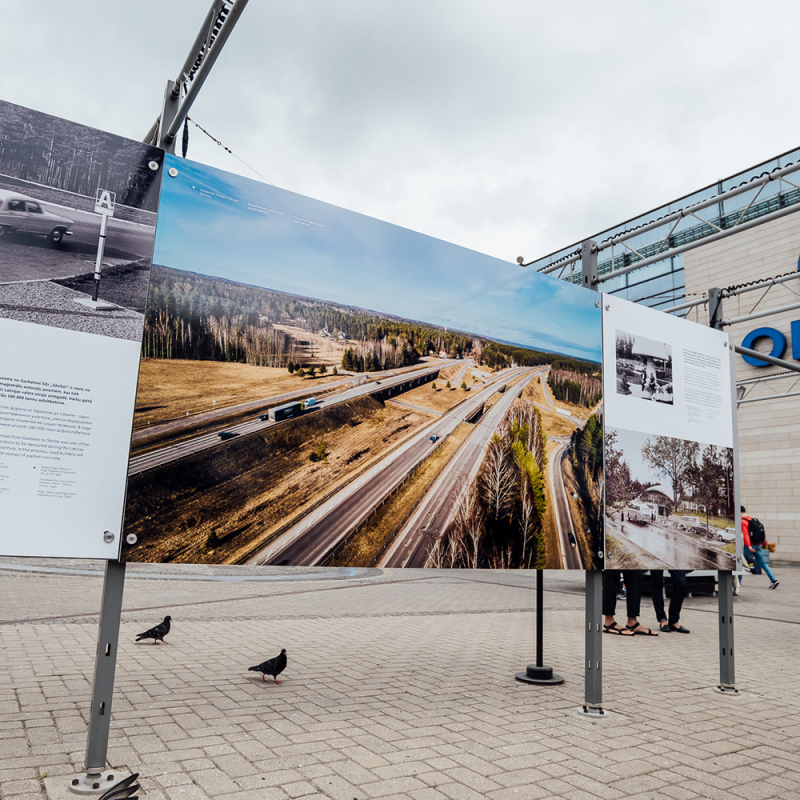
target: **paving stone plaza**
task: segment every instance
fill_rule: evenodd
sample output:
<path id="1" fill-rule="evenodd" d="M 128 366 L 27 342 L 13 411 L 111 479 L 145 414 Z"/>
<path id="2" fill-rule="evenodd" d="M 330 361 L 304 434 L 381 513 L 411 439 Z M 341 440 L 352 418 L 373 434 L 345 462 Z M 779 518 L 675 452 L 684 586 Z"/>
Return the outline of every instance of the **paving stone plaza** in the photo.
<path id="1" fill-rule="evenodd" d="M 732 798 L 796 800 L 800 793 L 800 694 L 798 687 L 800 568 L 780 568 L 780 588 L 769 592 L 766 576 L 748 576 L 735 603 L 737 698 L 724 697 L 712 690 L 719 678 L 716 597 L 687 598 L 682 621 L 692 634 L 604 638 L 604 705 L 612 714 L 606 721 L 590 721 L 577 714 L 583 698 L 583 573 L 545 573 L 545 661 L 566 679 L 562 686 L 541 688 L 518 683 L 513 675 L 535 660 L 535 576 L 516 572 L 344 571 L 271 570 L 133 565 L 127 574 L 108 760 L 115 769 L 138 771 L 145 800 L 281 800 L 291 798 L 454 800 L 560 798 L 571 800 Z M 102 585 L 100 562 L 3 559 L 0 574 L 0 794 L 3 800 L 45 800 L 44 776 L 71 776 L 82 769 Z M 246 669 L 283 649 L 288 650 L 289 664 L 279 686 Z M 161 621 L 166 613 L 173 617 L 169 645 L 134 644 L 134 635 Z M 650 599 L 644 596 L 642 622 L 655 626 Z"/>

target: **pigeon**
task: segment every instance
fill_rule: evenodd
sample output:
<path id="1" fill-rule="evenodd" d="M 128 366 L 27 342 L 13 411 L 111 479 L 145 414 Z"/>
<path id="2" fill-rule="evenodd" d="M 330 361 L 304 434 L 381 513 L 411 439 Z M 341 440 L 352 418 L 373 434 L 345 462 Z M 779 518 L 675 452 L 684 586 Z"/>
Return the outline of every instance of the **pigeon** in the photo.
<path id="1" fill-rule="evenodd" d="M 138 800 L 136 793 L 142 787 L 135 781 L 139 778 L 139 773 L 135 773 L 114 785 L 100 796 L 99 800 Z"/>
<path id="2" fill-rule="evenodd" d="M 154 644 L 158 644 L 159 640 L 165 643 L 169 643 L 163 638 L 170 632 L 170 626 L 171 616 L 167 615 L 164 619 L 163 622 L 144 632 L 138 635 L 136 639 L 136 642 L 146 639 L 154 639 Z"/>
<path id="3" fill-rule="evenodd" d="M 262 673 L 262 680 L 266 679 L 265 675 L 271 675 L 276 683 L 280 684 L 281 682 L 277 680 L 277 676 L 286 668 L 287 662 L 286 650 L 282 649 L 279 655 L 266 661 L 256 666 L 250 667 L 248 671 L 254 671 Z"/>

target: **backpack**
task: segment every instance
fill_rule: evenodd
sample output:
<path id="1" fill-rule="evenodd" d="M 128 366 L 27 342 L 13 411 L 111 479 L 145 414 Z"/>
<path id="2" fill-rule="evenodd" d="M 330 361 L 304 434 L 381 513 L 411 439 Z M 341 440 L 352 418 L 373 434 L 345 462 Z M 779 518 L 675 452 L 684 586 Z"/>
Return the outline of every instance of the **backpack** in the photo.
<path id="1" fill-rule="evenodd" d="M 762 545 L 766 540 L 764 526 L 757 518 L 749 518 L 748 531 L 750 541 L 752 545 Z"/>

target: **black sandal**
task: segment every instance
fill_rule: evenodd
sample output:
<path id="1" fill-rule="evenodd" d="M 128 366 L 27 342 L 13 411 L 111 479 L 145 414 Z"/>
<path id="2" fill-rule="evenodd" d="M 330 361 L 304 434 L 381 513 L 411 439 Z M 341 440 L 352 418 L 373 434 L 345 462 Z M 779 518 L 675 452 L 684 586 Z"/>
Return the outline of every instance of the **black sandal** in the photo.
<path id="1" fill-rule="evenodd" d="M 603 632 L 606 633 L 627 636 L 631 635 L 623 632 L 625 629 L 621 628 L 615 621 L 609 625 L 603 625 Z"/>
<path id="2" fill-rule="evenodd" d="M 648 636 L 658 636 L 659 634 L 645 627 L 638 622 L 635 626 L 626 625 L 626 628 L 631 631 L 633 635 Z M 645 630 L 636 630 L 641 627 Z"/>

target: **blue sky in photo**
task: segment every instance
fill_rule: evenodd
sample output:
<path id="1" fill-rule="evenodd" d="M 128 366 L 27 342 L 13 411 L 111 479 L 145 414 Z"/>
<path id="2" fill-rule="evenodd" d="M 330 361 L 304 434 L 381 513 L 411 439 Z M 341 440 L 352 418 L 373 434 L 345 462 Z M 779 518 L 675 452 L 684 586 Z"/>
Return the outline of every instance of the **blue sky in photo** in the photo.
<path id="1" fill-rule="evenodd" d="M 601 313 L 595 305 L 599 294 L 492 257 L 351 211 L 206 166 L 168 155 L 162 184 L 154 257 L 155 264 L 429 323 L 527 347 L 601 361 Z M 173 167 L 179 172 L 174 179 L 165 171 Z"/>

